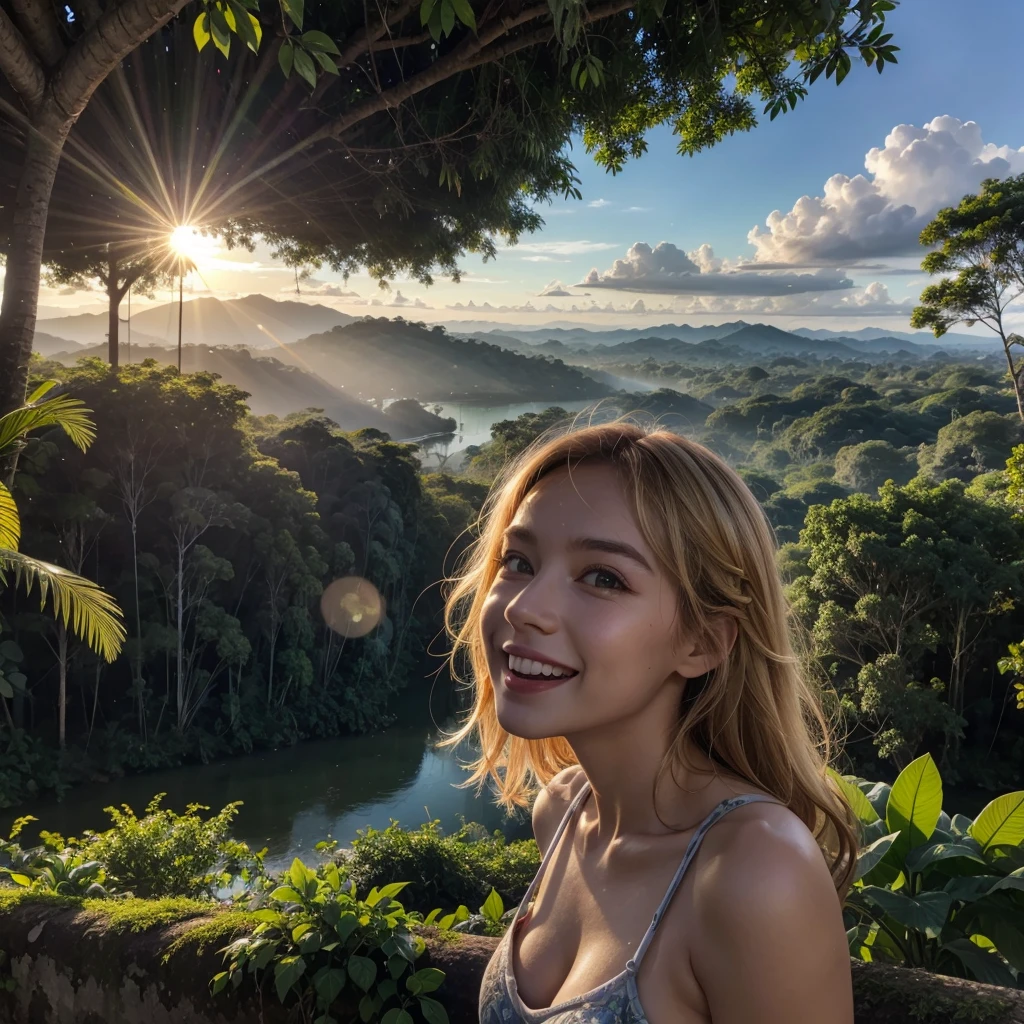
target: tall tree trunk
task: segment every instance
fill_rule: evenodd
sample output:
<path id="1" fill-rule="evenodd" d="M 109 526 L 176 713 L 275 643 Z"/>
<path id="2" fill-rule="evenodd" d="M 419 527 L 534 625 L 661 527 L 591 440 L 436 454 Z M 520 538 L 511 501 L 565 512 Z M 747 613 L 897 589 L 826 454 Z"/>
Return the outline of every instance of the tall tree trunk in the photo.
<path id="1" fill-rule="evenodd" d="M 58 637 L 59 696 L 59 746 L 62 751 L 66 747 L 66 741 L 67 672 L 68 656 L 67 628 L 64 623 L 60 622 L 57 627 Z"/>
<path id="2" fill-rule="evenodd" d="M 108 314 L 108 361 L 112 369 L 116 369 L 119 364 L 119 307 L 122 295 L 118 286 L 119 280 L 118 268 L 119 262 L 116 256 L 112 254 L 108 257 L 107 276 Z"/>
<path id="3" fill-rule="evenodd" d="M 74 120 L 62 120 L 47 110 L 28 131 L 25 156 L 16 197 L 0 310 L 0 416 L 15 409 L 24 402 L 37 313 L 43 248 L 50 198 L 63 146 Z"/>
<path id="4" fill-rule="evenodd" d="M 183 731 L 185 719 L 185 698 L 183 652 L 183 575 L 184 549 L 179 545 L 177 567 L 176 619 L 177 633 L 177 649 L 176 656 L 177 678 L 177 721 L 179 730 Z"/>

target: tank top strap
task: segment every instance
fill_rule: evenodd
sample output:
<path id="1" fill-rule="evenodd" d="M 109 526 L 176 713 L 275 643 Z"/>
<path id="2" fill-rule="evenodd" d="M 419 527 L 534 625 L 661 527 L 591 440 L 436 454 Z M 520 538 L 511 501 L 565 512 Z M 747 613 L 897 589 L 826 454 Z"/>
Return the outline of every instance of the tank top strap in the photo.
<path id="1" fill-rule="evenodd" d="M 513 919 L 508 928 L 506 934 L 511 933 L 528 905 L 550 860 L 556 849 L 563 833 L 590 790 L 590 779 L 586 779 L 567 809 L 553 836 L 534 876 L 522 898 Z"/>
<path id="2" fill-rule="evenodd" d="M 638 971 L 644 956 L 654 937 L 665 912 L 680 884 L 689 866 L 695 857 L 706 834 L 715 823 L 731 811 L 748 803 L 759 802 L 784 803 L 776 797 L 760 794 L 745 794 L 727 799 L 716 806 L 700 825 L 690 840 L 681 862 L 643 937 L 635 955 L 627 962 L 626 969 L 634 974 Z"/>

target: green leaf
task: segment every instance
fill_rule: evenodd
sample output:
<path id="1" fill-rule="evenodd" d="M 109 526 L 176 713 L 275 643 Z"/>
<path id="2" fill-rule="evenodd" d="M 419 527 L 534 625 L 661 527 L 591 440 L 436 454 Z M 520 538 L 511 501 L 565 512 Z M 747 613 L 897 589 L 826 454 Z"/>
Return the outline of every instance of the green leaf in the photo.
<path id="1" fill-rule="evenodd" d="M 943 944 L 942 949 L 956 956 L 967 969 L 973 979 L 986 984 L 1014 987 L 1016 983 L 1008 966 L 994 953 L 982 950 L 968 938 L 959 938 Z"/>
<path id="2" fill-rule="evenodd" d="M 92 412 L 79 400 L 63 394 L 36 405 L 26 405 L 0 417 L 0 456 L 7 455 L 25 435 L 35 430 L 53 426 L 60 427 L 74 444 L 84 452 L 95 439 L 95 427 L 88 415 Z"/>
<path id="3" fill-rule="evenodd" d="M 442 1003 L 432 998 L 420 995 L 418 998 L 421 1012 L 428 1024 L 449 1024 L 449 1019 L 446 1011 Z"/>
<path id="4" fill-rule="evenodd" d="M 357 915 L 351 912 L 345 912 L 341 916 L 338 922 L 335 926 L 335 929 L 342 941 L 346 941 L 359 925 L 358 919 Z"/>
<path id="5" fill-rule="evenodd" d="M 381 1024 L 414 1024 L 412 1016 L 405 1010 L 397 1007 L 393 1007 L 387 1011 L 382 1019 Z"/>
<path id="6" fill-rule="evenodd" d="M 983 852 L 1002 845 L 1017 846 L 1024 842 L 1024 791 L 1015 791 L 1003 795 L 991 801 L 975 819 L 969 830 L 969 834 L 982 846 Z"/>
<path id="7" fill-rule="evenodd" d="M 316 83 L 316 70 L 313 60 L 307 52 L 297 47 L 296 46 L 294 56 L 294 66 L 296 71 L 311 87 L 315 87 Z"/>
<path id="8" fill-rule="evenodd" d="M 12 686 L 6 678 L 0 675 L 0 695 L 8 699 L 12 699 L 14 695 L 14 691 Z"/>
<path id="9" fill-rule="evenodd" d="M 327 73 L 340 77 L 340 72 L 338 67 L 331 55 L 319 50 L 311 51 L 313 57 Z"/>
<path id="10" fill-rule="evenodd" d="M 4 549 L 16 551 L 20 541 L 21 531 L 20 518 L 17 506 L 12 494 L 5 484 L 0 481 L 0 550 Z"/>
<path id="11" fill-rule="evenodd" d="M 987 863 L 980 853 L 970 845 L 962 842 L 940 842 L 913 849 L 904 860 L 908 870 L 915 872 L 922 872 L 928 867 L 940 861 L 951 859 L 961 858 L 988 867 Z"/>
<path id="12" fill-rule="evenodd" d="M 324 968 L 315 977 L 314 984 L 317 994 L 325 1006 L 329 1006 L 337 997 L 343 989 L 346 978 L 346 972 L 340 968 Z"/>
<path id="13" fill-rule="evenodd" d="M 279 0 L 281 8 L 292 21 L 298 30 L 302 31 L 304 12 L 304 0 Z"/>
<path id="14" fill-rule="evenodd" d="M 259 44 L 262 31 L 258 21 L 236 0 L 228 0 L 228 6 L 234 17 L 234 31 L 252 52 L 258 52 Z M 260 34 L 256 34 L 258 29 Z"/>
<path id="15" fill-rule="evenodd" d="M 290 42 L 286 41 L 281 47 L 278 53 L 279 64 L 283 73 L 286 78 L 290 77 L 292 71 L 294 58 L 294 47 Z"/>
<path id="16" fill-rule="evenodd" d="M 836 784 L 846 799 L 857 818 L 865 824 L 870 824 L 879 820 L 879 816 L 861 789 L 852 782 L 846 779 L 833 769 L 829 767 L 828 774 Z"/>
<path id="17" fill-rule="evenodd" d="M 300 895 L 294 888 L 287 886 L 279 886 L 270 893 L 270 898 L 278 901 L 292 903 L 301 903 L 302 899 Z"/>
<path id="18" fill-rule="evenodd" d="M 912 898 L 890 890 L 874 886 L 867 886 L 860 890 L 860 895 L 866 900 L 872 903 L 905 927 L 914 931 L 924 933 L 927 938 L 937 939 L 946 921 L 952 902 L 951 894 L 943 891 L 933 892 L 923 892 Z"/>
<path id="19" fill-rule="evenodd" d="M 475 32 L 477 27 L 474 12 L 468 0 L 451 0 L 454 11 L 460 22 L 461 22 Z"/>
<path id="20" fill-rule="evenodd" d="M 112 597 L 91 581 L 78 576 L 60 567 L 31 558 L 14 551 L 0 550 L 0 577 L 7 571 L 13 570 L 16 582 L 24 585 L 26 592 L 31 592 L 33 583 L 38 584 L 40 592 L 40 609 L 45 608 L 48 596 L 52 597 L 53 613 L 94 651 L 107 661 L 112 662 L 120 652 L 126 636 L 122 612 Z"/>
<path id="21" fill-rule="evenodd" d="M 417 995 L 434 991 L 442 984 L 445 976 L 444 972 L 436 968 L 424 968 L 417 971 L 406 979 L 406 986 L 412 994 Z"/>
<path id="22" fill-rule="evenodd" d="M 901 832 L 893 847 L 893 856 L 901 864 L 909 850 L 926 842 L 934 831 L 942 810 L 942 788 L 940 772 L 930 754 L 925 754 L 912 762 L 903 769 L 891 788 L 886 809 L 886 824 L 889 832 Z"/>
<path id="23" fill-rule="evenodd" d="M 309 873 L 300 858 L 295 857 L 292 862 L 289 869 L 288 876 L 294 889 L 300 892 L 304 890 L 305 886 L 309 876 Z"/>
<path id="24" fill-rule="evenodd" d="M 196 18 L 193 25 L 193 35 L 197 50 L 201 52 L 205 46 L 210 42 L 211 36 L 210 32 L 207 27 L 208 15 L 204 10 Z"/>
<path id="25" fill-rule="evenodd" d="M 315 30 L 311 30 L 301 35 L 301 40 L 306 49 L 311 51 L 320 50 L 340 57 L 340 51 L 336 44 L 326 33 Z"/>
<path id="26" fill-rule="evenodd" d="M 454 28 L 455 22 L 455 11 L 451 0 L 441 0 L 441 23 L 443 34 L 446 36 L 450 35 Z"/>
<path id="27" fill-rule="evenodd" d="M 35 405 L 40 402 L 45 395 L 51 390 L 58 385 L 58 381 L 54 379 L 50 379 L 41 383 L 27 398 L 25 404 L 30 406 Z"/>
<path id="28" fill-rule="evenodd" d="M 859 851 L 855 881 L 860 880 L 870 873 L 873 869 L 886 855 L 897 837 L 899 833 L 894 833 L 881 837 Z"/>
<path id="29" fill-rule="evenodd" d="M 0 656 L 6 660 L 20 664 L 24 657 L 23 651 L 18 644 L 11 640 L 8 640 L 0 642 Z"/>
<path id="30" fill-rule="evenodd" d="M 300 957 L 291 956 L 284 958 L 276 964 L 274 969 L 275 981 L 275 987 L 279 1000 L 283 1003 L 288 993 L 305 971 L 306 965 L 304 960 Z"/>
<path id="31" fill-rule="evenodd" d="M 435 4 L 435 0 L 423 0 L 420 9 L 421 27 L 425 27 L 430 20 Z"/>
<path id="32" fill-rule="evenodd" d="M 504 912 L 503 902 L 497 891 L 492 887 L 489 894 L 481 908 L 481 913 L 488 919 L 492 921 L 499 921 Z"/>
<path id="33" fill-rule="evenodd" d="M 372 959 L 354 954 L 348 960 L 347 967 L 348 973 L 354 983 L 366 993 L 373 985 L 377 975 L 377 965 Z"/>

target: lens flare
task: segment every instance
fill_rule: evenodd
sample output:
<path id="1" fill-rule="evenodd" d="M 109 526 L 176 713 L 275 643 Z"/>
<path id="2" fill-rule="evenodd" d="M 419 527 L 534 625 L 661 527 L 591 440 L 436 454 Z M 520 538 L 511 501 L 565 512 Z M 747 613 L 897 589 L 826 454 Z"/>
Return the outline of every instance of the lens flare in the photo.
<path id="1" fill-rule="evenodd" d="M 358 638 L 366 635 L 378 625 L 384 616 L 384 600 L 371 582 L 359 576 L 347 576 L 334 581 L 326 587 L 321 597 L 320 605 L 323 618 L 330 629 L 348 638 Z"/>

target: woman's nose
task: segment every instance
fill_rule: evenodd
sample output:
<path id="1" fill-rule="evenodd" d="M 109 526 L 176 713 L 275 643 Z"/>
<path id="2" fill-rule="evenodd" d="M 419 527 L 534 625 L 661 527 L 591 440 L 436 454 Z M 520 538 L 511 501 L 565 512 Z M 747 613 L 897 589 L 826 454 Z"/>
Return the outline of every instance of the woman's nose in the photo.
<path id="1" fill-rule="evenodd" d="M 550 633 L 557 626 L 558 616 L 556 593 L 552 574 L 536 574 L 508 603 L 505 610 L 505 619 L 519 632 L 531 627 Z"/>

